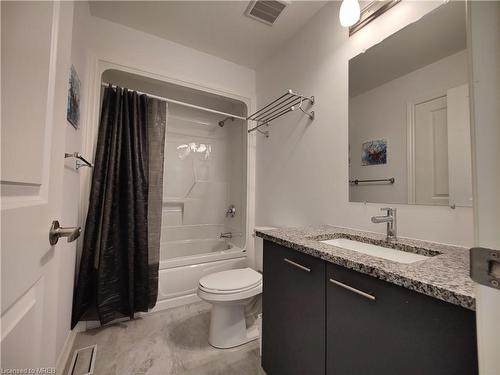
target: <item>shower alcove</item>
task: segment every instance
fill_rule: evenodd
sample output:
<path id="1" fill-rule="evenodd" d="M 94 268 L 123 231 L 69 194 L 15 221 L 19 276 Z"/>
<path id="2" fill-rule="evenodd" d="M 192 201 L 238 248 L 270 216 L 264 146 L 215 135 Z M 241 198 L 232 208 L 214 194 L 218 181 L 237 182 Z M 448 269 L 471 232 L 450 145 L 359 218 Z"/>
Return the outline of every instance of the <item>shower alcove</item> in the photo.
<path id="1" fill-rule="evenodd" d="M 158 300 L 155 310 L 176 306 L 198 300 L 196 293 L 199 279 L 209 273 L 246 266 L 247 204 L 247 124 L 244 120 L 168 102 L 165 147 L 162 220 Z M 207 92 L 110 68 L 102 74 L 101 81 L 122 87 L 244 117 L 247 112 L 246 104 L 241 101 Z M 231 205 L 235 207 L 234 217 L 225 214 Z M 232 233 L 232 238 L 221 238 L 221 233 Z"/>

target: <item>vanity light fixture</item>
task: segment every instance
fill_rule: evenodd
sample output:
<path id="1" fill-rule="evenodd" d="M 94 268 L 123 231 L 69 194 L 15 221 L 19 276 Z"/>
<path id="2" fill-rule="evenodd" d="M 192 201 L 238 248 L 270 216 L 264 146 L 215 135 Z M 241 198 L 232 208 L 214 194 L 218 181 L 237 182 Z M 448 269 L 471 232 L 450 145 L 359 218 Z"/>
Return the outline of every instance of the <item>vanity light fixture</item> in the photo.
<path id="1" fill-rule="evenodd" d="M 367 2 L 367 4 L 363 6 L 360 15 L 355 22 L 345 25 L 342 22 L 342 7 L 341 5 L 340 14 L 341 24 L 344 26 L 349 27 L 349 37 L 372 21 L 386 12 L 402 0 L 391 0 L 381 1 L 377 0 L 375 1 Z M 343 4 L 349 0 L 344 0 Z"/>
<path id="2" fill-rule="evenodd" d="M 349 27 L 355 24 L 360 18 L 361 11 L 360 6 L 358 0 L 343 0 L 340 8 L 339 17 L 341 25 L 345 27 Z"/>

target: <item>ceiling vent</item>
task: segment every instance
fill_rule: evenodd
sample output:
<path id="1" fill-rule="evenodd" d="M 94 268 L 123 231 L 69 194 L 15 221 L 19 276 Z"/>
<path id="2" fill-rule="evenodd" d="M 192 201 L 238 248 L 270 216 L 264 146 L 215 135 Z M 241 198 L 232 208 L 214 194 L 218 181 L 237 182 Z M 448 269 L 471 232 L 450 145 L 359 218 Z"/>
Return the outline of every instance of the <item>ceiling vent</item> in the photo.
<path id="1" fill-rule="evenodd" d="M 251 1 L 245 13 L 249 17 L 255 19 L 264 23 L 271 26 L 274 24 L 285 8 L 289 2 L 284 0 L 280 1 L 274 0 L 257 0 L 255 1 Z"/>

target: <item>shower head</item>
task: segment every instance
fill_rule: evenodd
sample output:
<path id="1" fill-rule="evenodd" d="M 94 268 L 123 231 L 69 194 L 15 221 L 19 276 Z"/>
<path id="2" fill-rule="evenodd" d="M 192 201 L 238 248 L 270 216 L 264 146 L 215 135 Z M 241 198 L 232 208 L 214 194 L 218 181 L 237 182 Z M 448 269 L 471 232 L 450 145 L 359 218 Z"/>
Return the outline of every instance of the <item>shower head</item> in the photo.
<path id="1" fill-rule="evenodd" d="M 231 117 L 226 117 L 226 118 L 218 122 L 218 124 L 221 128 L 222 127 L 225 125 L 225 121 L 229 120 L 234 121 L 235 118 L 230 116 Z"/>

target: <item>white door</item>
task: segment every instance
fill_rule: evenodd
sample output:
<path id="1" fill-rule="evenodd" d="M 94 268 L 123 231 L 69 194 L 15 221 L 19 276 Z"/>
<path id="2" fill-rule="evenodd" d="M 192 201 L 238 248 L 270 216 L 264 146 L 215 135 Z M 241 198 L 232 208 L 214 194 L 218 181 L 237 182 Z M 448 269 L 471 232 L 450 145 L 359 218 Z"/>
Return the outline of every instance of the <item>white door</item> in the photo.
<path id="1" fill-rule="evenodd" d="M 469 1 L 468 6 L 468 28 L 470 45 L 469 51 L 472 64 L 471 90 L 472 106 L 472 153 L 474 176 L 473 180 L 475 227 L 475 241 L 478 246 L 500 250 L 500 92 L 500 1 Z M 476 284 L 476 307 L 479 359 L 480 375 L 500 375 L 500 289 Z"/>
<path id="2" fill-rule="evenodd" d="M 449 201 L 448 150 L 447 117 L 447 101 L 446 96 L 435 97 L 415 105 L 414 152 L 415 180 L 415 204 L 440 205 L 447 205 Z"/>
<path id="3" fill-rule="evenodd" d="M 65 138 L 67 93 L 71 46 L 72 5 L 69 9 L 64 4 L 50 2 L 9 2 L 1 1 L 1 121 L 1 363 L 1 368 L 25 368 L 54 366 L 57 354 L 55 339 L 58 316 L 58 273 L 57 256 L 61 245 L 49 246 L 48 233 L 52 220 L 58 219 L 61 212 Z"/>

